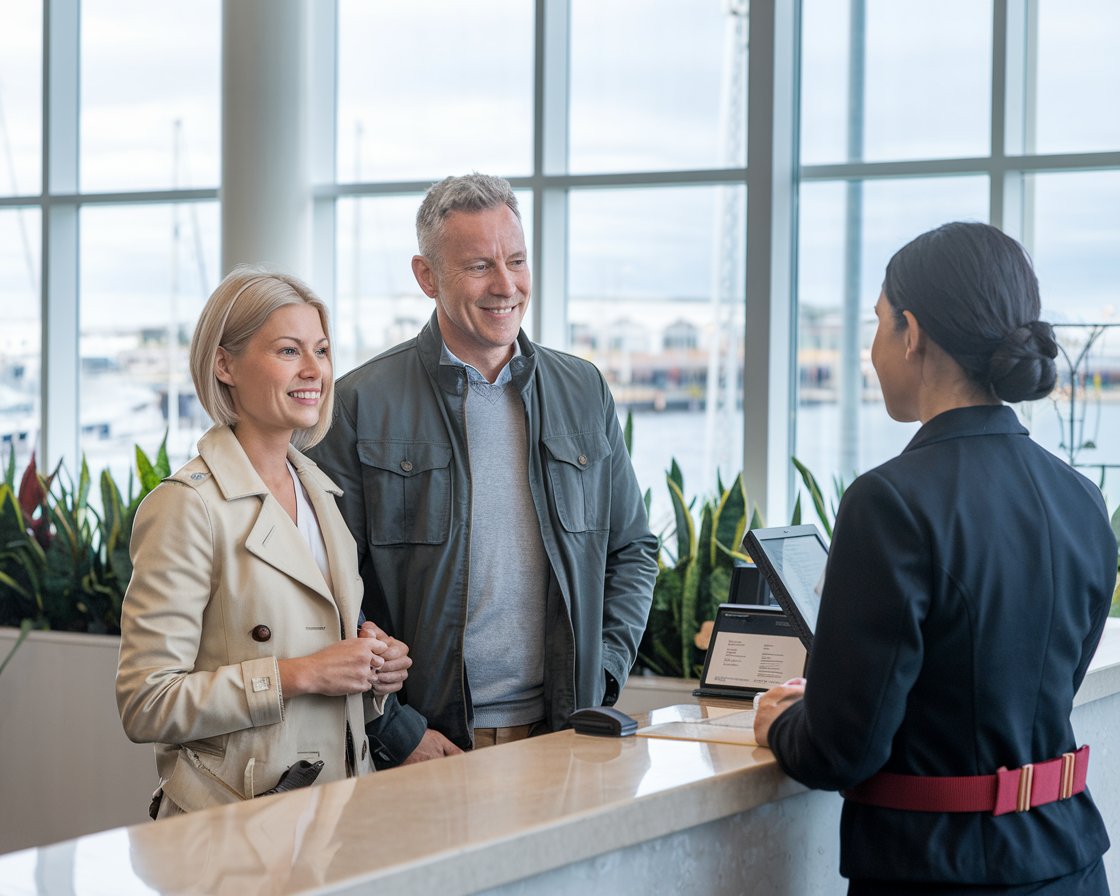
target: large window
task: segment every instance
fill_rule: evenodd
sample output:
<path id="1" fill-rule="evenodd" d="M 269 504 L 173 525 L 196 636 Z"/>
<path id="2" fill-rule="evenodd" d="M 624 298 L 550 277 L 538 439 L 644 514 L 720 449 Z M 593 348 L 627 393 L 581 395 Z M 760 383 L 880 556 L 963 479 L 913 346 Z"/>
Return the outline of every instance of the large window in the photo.
<path id="1" fill-rule="evenodd" d="M 40 318 L 41 220 L 38 205 L 27 205 L 27 199 L 41 192 L 41 159 L 42 61 L 41 56 L 42 4 L 23 0 L 0 0 L 0 19 L 5 23 L 0 32 L 0 306 L 3 324 L 0 328 L 0 463 L 6 463 L 13 449 L 19 465 L 25 464 L 39 437 L 41 382 L 40 374 L 41 322 Z"/>
<path id="2" fill-rule="evenodd" d="M 847 479 L 898 452 L 917 427 L 888 420 L 869 359 L 874 305 L 890 255 L 917 234 L 950 220 L 988 220 L 1022 241 L 1034 258 L 1042 292 L 1044 317 L 1059 324 L 1061 386 L 1051 398 L 1016 408 L 1038 441 L 1107 485 L 1120 456 L 1120 418 L 1110 388 L 1120 377 L 1120 339 L 1113 330 L 1120 273 L 1120 127 L 1110 98 L 1120 86 L 1120 66 L 1112 49 L 1120 37 L 1120 10 L 1108 2 L 954 2 L 934 4 L 880 0 L 803 0 L 801 73 L 802 93 L 799 234 L 797 455 L 826 483 L 835 474 Z"/>
<path id="3" fill-rule="evenodd" d="M 622 415 L 634 415 L 634 457 L 642 486 L 653 491 L 655 529 L 666 522 L 664 472 L 675 458 L 693 495 L 747 468 L 779 523 L 793 491 L 792 453 L 824 480 L 850 476 L 896 453 L 914 430 L 887 420 L 868 355 L 873 307 L 890 254 L 921 231 L 950 219 L 990 220 L 1024 242 L 1037 263 L 1044 301 L 1072 364 L 1055 399 L 1018 409 L 1041 442 L 1107 482 L 1120 458 L 1120 406 L 1110 388 L 1120 377 L 1117 283 L 1120 276 L 1120 121 L 1111 111 L 1120 88 L 1120 7 L 1109 0 L 803 0 L 751 8 L 747 0 L 501 0 L 308 3 L 311 87 L 316 121 L 331 120 L 314 134 L 315 285 L 334 306 L 336 369 L 341 373 L 418 330 L 433 308 L 412 280 L 413 217 L 424 190 L 443 176 L 477 170 L 508 176 L 518 191 L 532 255 L 535 293 L 525 328 L 543 344 L 577 353 L 600 366 Z M 186 458 L 202 425 L 186 371 L 186 343 L 202 302 L 219 279 L 221 0 L 155 6 L 136 0 L 58 0 L 54 3 L 0 0 L 0 303 L 0 440 L 23 456 L 40 444 L 51 462 L 86 451 L 94 467 L 127 468 L 135 442 L 150 451 L 167 430 L 174 462 Z M 759 428 L 793 434 L 759 446 Z"/>
<path id="4" fill-rule="evenodd" d="M 81 0 L 81 44 L 80 183 L 84 192 L 218 186 L 220 166 L 219 149 L 220 31 L 218 0 L 201 0 L 183 4 L 153 4 L 144 0 Z"/>
<path id="5" fill-rule="evenodd" d="M 412 222 L 423 191 L 433 180 L 474 170 L 510 177 L 519 192 L 527 238 L 534 251 L 534 298 L 526 325 L 532 335 L 552 347 L 573 351 L 598 365 L 611 387 L 621 416 L 634 414 L 634 457 L 641 485 L 653 491 L 655 525 L 669 514 L 664 476 L 674 458 L 684 469 L 689 493 L 715 490 L 717 468 L 728 482 L 742 466 L 742 390 L 745 230 L 747 3 L 721 0 L 656 0 L 639 8 L 622 0 L 574 0 L 569 4 L 535 4 L 545 21 L 534 21 L 534 4 L 494 0 L 461 9 L 453 4 L 373 5 L 345 0 L 339 4 L 337 267 L 336 362 L 340 372 L 400 339 L 411 337 L 433 309 L 413 281 L 408 259 L 416 250 Z"/>
<path id="6" fill-rule="evenodd" d="M 38 449 L 49 467 L 64 459 L 73 478 L 84 454 L 94 474 L 108 467 L 124 488 L 138 445 L 152 455 L 166 434 L 174 462 L 186 460 L 205 421 L 199 417 L 188 372 L 186 346 L 201 305 L 218 280 L 218 206 L 221 58 L 220 0 L 159 7 L 133 0 L 58 0 L 44 17 L 42 4 L 3 0 L 0 38 L 0 291 L 5 323 L 0 341 L 0 416 L 3 441 Z M 49 383 L 49 401 L 40 406 L 42 383 Z"/>
<path id="7" fill-rule="evenodd" d="M 40 427 L 40 356 L 41 334 L 38 298 L 40 261 L 39 250 L 39 210 L 35 208 L 0 208 L 0 305 L 3 309 L 3 325 L 0 329 L 0 464 L 6 464 L 13 450 L 18 464 L 22 467 L 28 460 L 37 440 Z"/>
<path id="8" fill-rule="evenodd" d="M 184 204 L 94 205 L 81 210 L 80 294 L 81 304 L 79 392 L 82 398 L 79 414 L 82 449 L 93 471 L 110 468 L 118 482 L 124 483 L 134 463 L 133 445 L 151 455 L 167 433 L 169 454 L 180 462 L 193 454 L 195 443 L 210 422 L 196 401 L 188 369 L 188 346 L 195 322 L 215 279 L 217 248 L 217 204 L 209 202 Z"/>
<path id="9" fill-rule="evenodd" d="M 432 180 L 471 169 L 514 175 L 528 174 L 532 166 L 533 32 L 533 5 L 519 0 L 476 0 L 467 4 L 432 0 L 372 4 L 363 0 L 339 0 L 338 58 L 339 62 L 337 168 L 339 181 Z"/>

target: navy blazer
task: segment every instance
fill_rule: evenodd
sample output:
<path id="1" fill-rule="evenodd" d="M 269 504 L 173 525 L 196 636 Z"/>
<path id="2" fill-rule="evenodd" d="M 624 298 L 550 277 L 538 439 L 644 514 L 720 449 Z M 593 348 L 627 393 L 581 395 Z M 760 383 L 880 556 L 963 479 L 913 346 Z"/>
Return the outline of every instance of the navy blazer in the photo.
<path id="1" fill-rule="evenodd" d="M 1103 630 L 1117 576 L 1117 546 L 1098 487 L 1032 441 L 1009 407 L 979 406 L 950 410 L 925 423 L 900 456 L 859 477 L 845 492 L 837 516 L 804 699 L 775 720 L 768 737 L 785 772 L 810 787 L 834 790 L 852 786 L 880 771 L 929 776 L 981 775 L 1056 757 L 1077 747 L 1070 722 L 1073 700 Z M 928 813 L 881 809 L 845 801 L 841 825 L 841 873 L 850 878 L 1008 885 L 1052 878 L 1089 866 L 1109 847 L 1103 820 L 1087 793 L 1021 813 Z"/>

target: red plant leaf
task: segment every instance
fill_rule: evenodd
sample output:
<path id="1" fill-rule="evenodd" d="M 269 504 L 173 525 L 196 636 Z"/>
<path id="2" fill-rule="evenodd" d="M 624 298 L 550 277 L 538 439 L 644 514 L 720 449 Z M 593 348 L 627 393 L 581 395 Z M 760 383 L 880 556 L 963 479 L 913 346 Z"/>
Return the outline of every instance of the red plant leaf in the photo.
<path id="1" fill-rule="evenodd" d="M 36 510 L 44 509 L 46 495 L 42 481 L 37 472 L 36 461 L 33 454 L 29 463 L 22 476 L 18 494 L 18 500 L 26 522 L 29 526 Z"/>

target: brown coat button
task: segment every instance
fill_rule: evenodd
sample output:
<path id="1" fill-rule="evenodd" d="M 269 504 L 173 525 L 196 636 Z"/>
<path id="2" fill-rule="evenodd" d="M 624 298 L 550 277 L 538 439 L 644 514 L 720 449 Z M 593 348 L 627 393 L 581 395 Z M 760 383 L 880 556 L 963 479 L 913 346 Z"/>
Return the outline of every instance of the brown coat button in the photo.
<path id="1" fill-rule="evenodd" d="M 265 625 L 261 624 L 254 627 L 251 632 L 251 635 L 254 640 L 258 642 L 265 642 L 271 639 L 272 634 L 270 628 Z"/>

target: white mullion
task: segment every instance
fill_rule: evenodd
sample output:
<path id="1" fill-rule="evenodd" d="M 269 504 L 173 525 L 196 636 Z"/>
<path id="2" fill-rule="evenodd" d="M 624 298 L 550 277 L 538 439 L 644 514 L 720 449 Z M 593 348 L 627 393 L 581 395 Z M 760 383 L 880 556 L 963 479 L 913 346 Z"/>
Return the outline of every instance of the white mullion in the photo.
<path id="1" fill-rule="evenodd" d="M 1026 229 L 1026 181 L 1023 168 L 1023 158 L 1028 146 L 1029 110 L 1031 91 L 1028 86 L 1030 61 L 1027 43 L 1027 24 L 1029 13 L 1026 0 L 996 0 L 994 21 L 993 80 L 991 222 L 1015 238 L 1023 239 Z"/>
<path id="2" fill-rule="evenodd" d="M 792 495 L 790 457 L 794 439 L 794 296 L 796 281 L 796 208 L 799 99 L 798 94 L 800 0 L 753 0 L 750 9 L 748 95 L 747 245 L 744 388 L 743 401 L 744 449 L 743 479 L 750 499 L 760 507 L 767 520 L 786 520 Z"/>
<path id="3" fill-rule="evenodd" d="M 533 191 L 533 256 L 535 301 L 530 305 L 533 336 L 541 343 L 565 349 L 569 341 L 567 278 L 568 188 L 564 181 L 568 170 L 568 116 L 569 112 L 570 6 L 568 1 L 537 0 L 535 25 L 534 158 L 531 184 Z M 548 177 L 559 178 L 559 182 L 548 183 Z"/>
<path id="4" fill-rule="evenodd" d="M 78 149 L 80 42 L 80 0 L 55 0 L 44 5 L 43 66 L 43 128 L 42 147 L 43 199 L 41 209 L 42 232 L 41 327 L 41 411 L 42 431 L 37 448 L 40 465 L 45 468 L 62 459 L 73 477 L 77 475 L 79 459 L 79 309 L 78 272 L 79 262 L 78 219 Z M 72 198 L 53 200 L 55 193 Z"/>
<path id="5" fill-rule="evenodd" d="M 310 160 L 312 172 L 311 281 L 316 291 L 330 307 L 333 319 L 337 320 L 337 290 L 336 199 L 333 190 L 324 196 L 317 188 L 324 186 L 333 188 L 337 175 L 337 81 L 338 59 L 338 0 L 318 0 L 310 6 L 311 23 L 310 34 L 311 45 L 309 61 L 311 139 Z"/>

